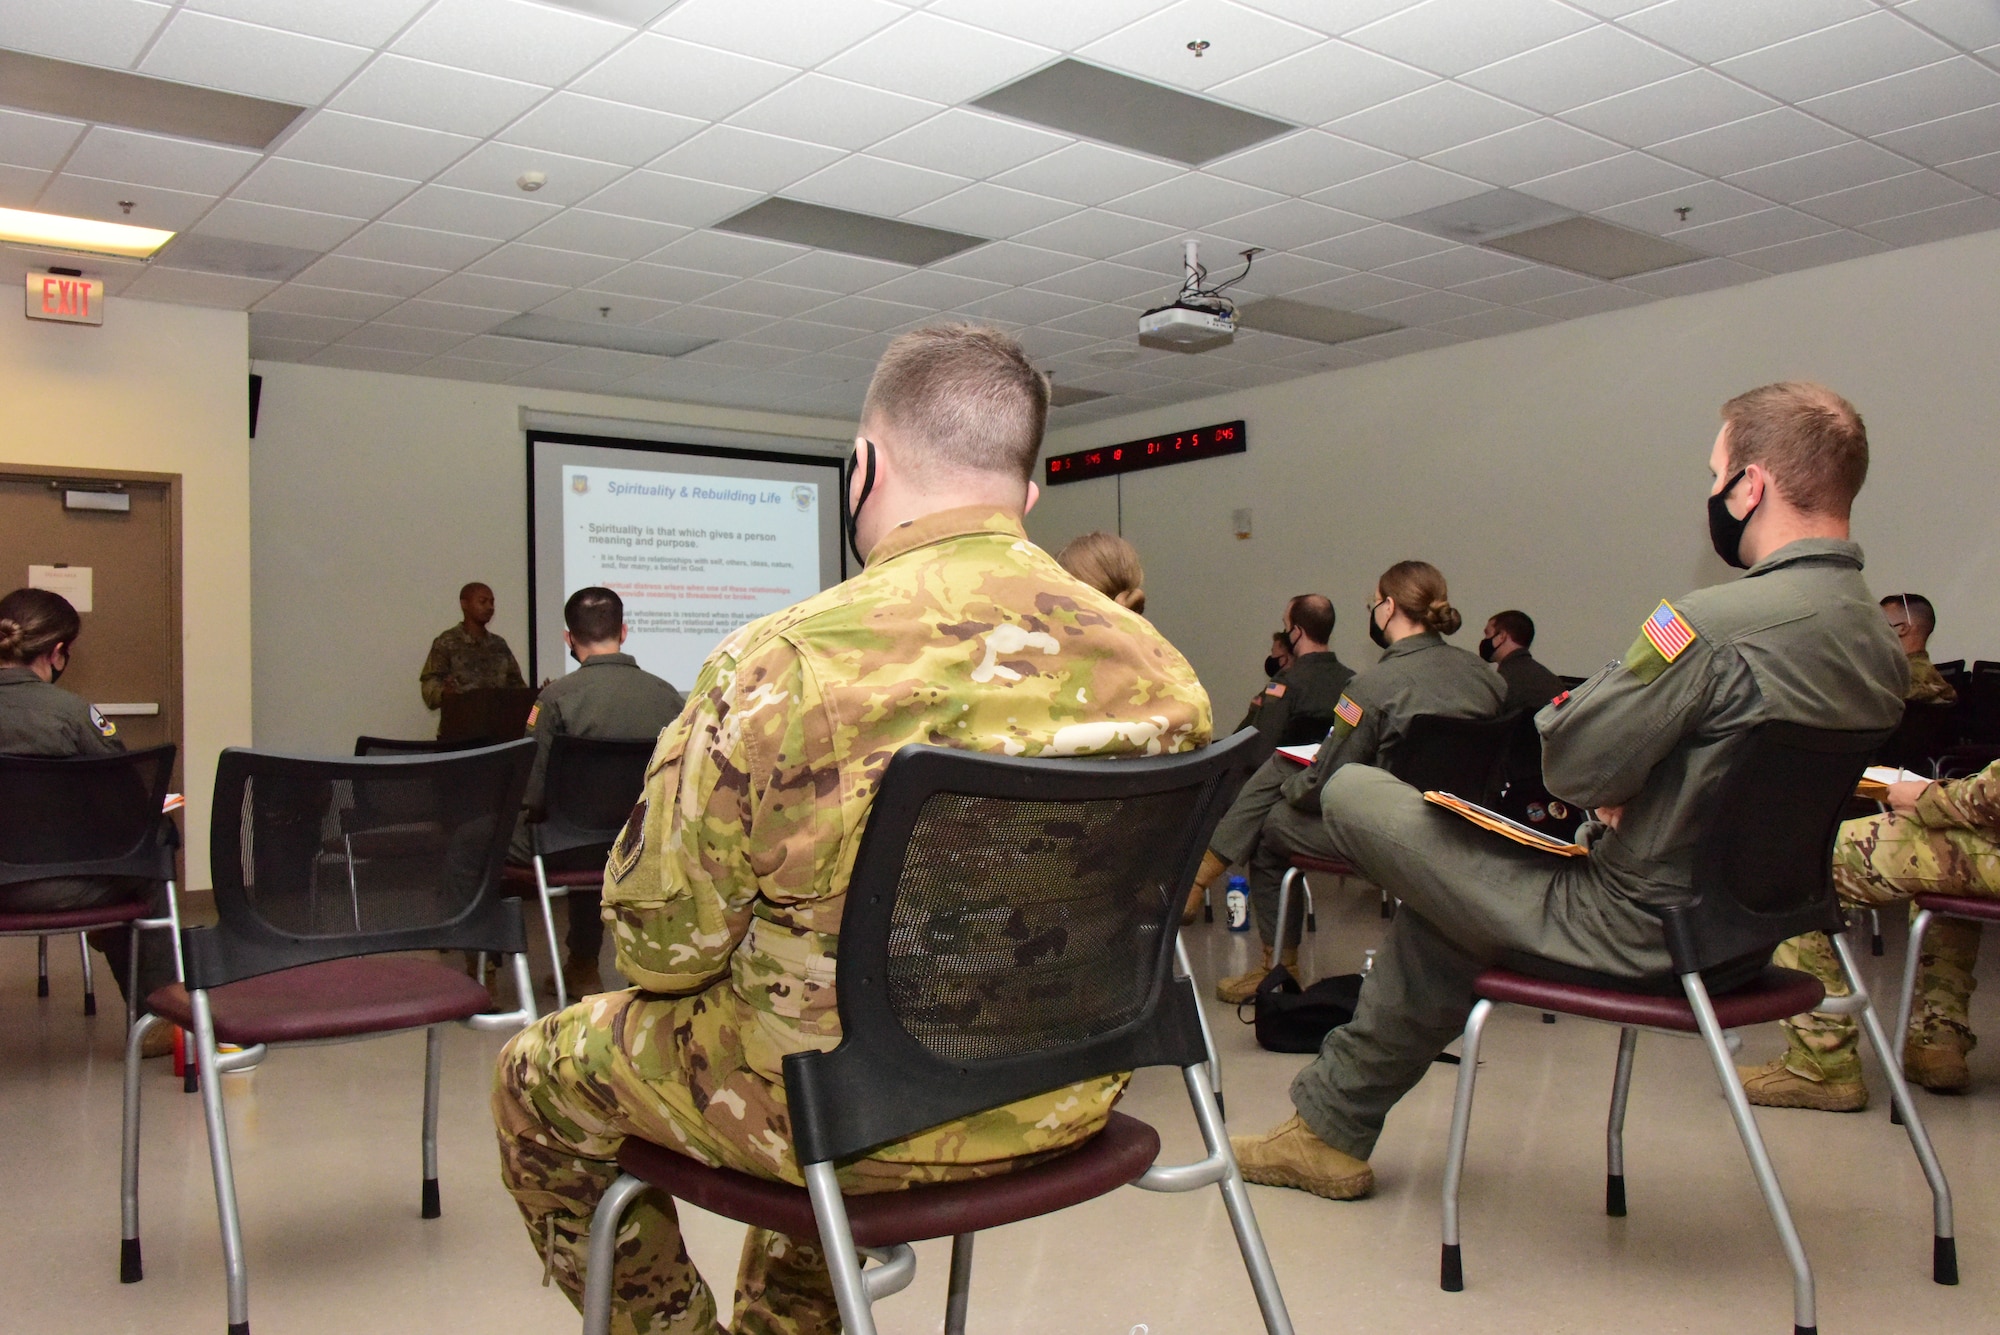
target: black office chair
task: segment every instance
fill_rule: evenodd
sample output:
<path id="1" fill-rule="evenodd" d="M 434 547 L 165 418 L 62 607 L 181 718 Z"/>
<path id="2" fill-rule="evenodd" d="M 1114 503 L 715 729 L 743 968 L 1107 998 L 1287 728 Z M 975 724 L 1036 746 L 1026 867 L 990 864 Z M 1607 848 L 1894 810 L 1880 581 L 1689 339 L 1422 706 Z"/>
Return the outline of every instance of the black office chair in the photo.
<path id="1" fill-rule="evenodd" d="M 1839 732 L 1773 722 L 1752 730 L 1716 793 L 1695 854 L 1691 902 L 1663 910 L 1662 924 L 1674 974 L 1642 981 L 1592 974 L 1544 960 L 1517 958 L 1480 973 L 1473 986 L 1478 999 L 1465 1027 L 1444 1181 L 1441 1286 L 1449 1292 L 1463 1289 L 1458 1200 L 1483 1030 L 1497 1004 L 1517 1004 L 1621 1027 L 1607 1135 L 1607 1215 L 1626 1215 L 1622 1133 L 1636 1044 L 1640 1029 L 1701 1036 L 1793 1271 L 1795 1332 L 1802 1335 L 1817 1329 L 1813 1277 L 1723 1032 L 1817 1009 L 1858 1015 L 1886 1070 L 1895 1106 L 1905 1115 L 1910 1139 L 1934 1196 L 1933 1278 L 1942 1285 L 1958 1282 L 1949 1187 L 1910 1100 L 1897 1049 L 1890 1048 L 1850 945 L 1831 879 L 1831 856 L 1840 811 L 1867 761 L 1889 732 Z M 1834 944 L 1853 994 L 1829 999 L 1813 976 L 1768 964 L 1779 942 L 1812 931 L 1825 931 Z"/>
<path id="2" fill-rule="evenodd" d="M 529 867 L 507 866 L 502 874 L 507 885 L 524 892 L 531 884 L 537 892 L 552 962 L 557 1010 L 567 1007 L 568 998 L 552 911 L 552 898 L 568 896 L 575 889 L 601 889 L 606 859 L 627 818 L 643 794 L 646 767 L 656 743 L 656 739 L 614 740 L 561 735 L 553 738 L 544 778 L 542 819 L 528 824 L 535 855 Z"/>
<path id="3" fill-rule="evenodd" d="M 1957 705 L 1932 702 L 1912 702 L 1906 704 L 1902 720 L 1875 757 L 1874 763 L 1902 768 L 1928 776 L 1935 775 L 1937 760 L 1955 744 L 1959 725 Z"/>
<path id="4" fill-rule="evenodd" d="M 945 1331 L 964 1331 L 975 1232 L 1063 1209 L 1128 1184 L 1171 1192 L 1220 1185 L 1268 1332 L 1292 1329 L 1209 1083 L 1193 984 L 1173 975 L 1179 912 L 1208 838 L 1238 786 L 1257 736 L 1248 730 L 1195 754 L 1145 759 L 1025 760 L 912 744 L 893 757 L 873 803 L 845 904 L 836 979 L 842 1039 L 835 1050 L 787 1055 L 784 1080 L 803 1189 L 706 1166 L 664 1147 L 627 1139 L 618 1159 L 625 1172 L 604 1196 L 592 1224 L 583 1329 L 601 1335 L 608 1325 L 617 1229 L 632 1198 L 652 1186 L 739 1221 L 821 1240 L 847 1335 L 874 1335 L 872 1302 L 907 1285 L 916 1269 L 911 1240 L 954 1237 Z M 1196 1164 L 1158 1167 L 1158 1132 L 1117 1112 L 1098 1136 L 1056 1159 L 982 1180 L 842 1197 L 834 1165 L 920 1130 L 1078 1081 L 1152 1065 L 1180 1066 L 1208 1154 Z M 860 1248 L 885 1263 L 864 1273 Z"/>
<path id="5" fill-rule="evenodd" d="M 1964 710 L 1965 731 L 1961 740 L 1968 743 L 1987 744 L 2000 743 L 2000 661 L 1976 660 L 1972 664 L 1960 690 L 1960 697 Z"/>
<path id="6" fill-rule="evenodd" d="M 330 759 L 279 756 L 231 748 L 219 756 L 209 836 L 217 925 L 182 931 L 185 984 L 156 990 L 132 1032 L 126 1052 L 121 1281 L 143 1279 L 138 1220 L 139 1051 L 145 1032 L 163 1018 L 193 1032 L 221 1228 L 231 1335 L 248 1335 L 247 1277 L 219 1075 L 261 1062 L 269 1045 L 347 1040 L 421 1029 L 426 1031 L 422 1217 L 440 1215 L 436 1139 L 444 1023 L 511 1031 L 536 1018 L 519 903 L 499 894 L 498 878 L 535 747 L 526 740 L 490 748 L 435 755 Z M 328 854 L 355 808 L 415 805 L 435 813 L 437 837 L 406 841 L 345 859 Z M 402 952 L 483 951 L 511 957 L 519 1009 L 486 1015 L 487 989 L 455 968 Z M 342 878 L 350 888 L 358 926 L 322 920 L 317 883 Z M 218 1042 L 243 1050 L 220 1056 Z"/>
<path id="7" fill-rule="evenodd" d="M 85 1016 L 96 1015 L 93 963 L 85 932 L 121 928 L 130 933 L 129 975 L 125 985 L 128 1027 L 137 1016 L 139 933 L 144 930 L 178 929 L 175 872 L 177 836 L 162 812 L 177 748 L 168 745 L 130 753 L 72 758 L 0 756 L 0 935 L 38 937 L 38 996 L 48 996 L 46 945 L 48 936 L 77 933 L 81 953 Z M 165 883 L 167 917 L 151 918 L 147 893 L 139 888 L 124 902 L 72 910 L 18 910 L 7 907 L 7 887 L 50 878 L 126 878 L 136 883 Z"/>

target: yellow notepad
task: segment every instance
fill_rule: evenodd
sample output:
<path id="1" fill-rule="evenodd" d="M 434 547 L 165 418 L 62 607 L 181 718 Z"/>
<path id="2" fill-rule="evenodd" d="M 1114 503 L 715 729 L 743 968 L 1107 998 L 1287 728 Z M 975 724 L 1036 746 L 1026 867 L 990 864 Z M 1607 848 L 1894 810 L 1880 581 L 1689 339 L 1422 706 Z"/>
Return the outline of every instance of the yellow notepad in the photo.
<path id="1" fill-rule="evenodd" d="M 1454 812 L 1477 825 L 1527 847 L 1560 856 L 1573 857 L 1588 856 L 1588 850 L 1578 844 L 1562 841 L 1479 805 L 1441 791 L 1426 791 L 1424 795 L 1425 800 Z"/>

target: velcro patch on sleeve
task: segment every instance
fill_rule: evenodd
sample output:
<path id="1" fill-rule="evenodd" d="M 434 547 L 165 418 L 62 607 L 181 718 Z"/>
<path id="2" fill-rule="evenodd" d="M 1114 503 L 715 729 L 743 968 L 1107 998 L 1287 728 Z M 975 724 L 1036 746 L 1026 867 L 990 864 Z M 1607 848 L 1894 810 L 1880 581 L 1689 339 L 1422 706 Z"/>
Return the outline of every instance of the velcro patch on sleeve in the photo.
<path id="1" fill-rule="evenodd" d="M 647 802 L 642 798 L 633 808 L 620 835 L 614 844 L 608 860 L 607 870 L 615 883 L 621 883 L 637 865 L 644 851 L 644 829 L 647 812 Z"/>
<path id="2" fill-rule="evenodd" d="M 1335 717 L 1351 729 L 1358 726 L 1363 716 L 1363 708 L 1343 693 L 1334 710 Z"/>

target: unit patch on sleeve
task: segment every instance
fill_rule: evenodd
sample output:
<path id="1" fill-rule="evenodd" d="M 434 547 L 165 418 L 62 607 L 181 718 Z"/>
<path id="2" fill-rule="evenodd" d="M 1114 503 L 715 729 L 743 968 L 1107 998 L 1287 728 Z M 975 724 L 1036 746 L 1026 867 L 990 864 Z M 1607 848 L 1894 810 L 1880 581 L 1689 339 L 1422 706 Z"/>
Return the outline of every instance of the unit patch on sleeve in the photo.
<path id="1" fill-rule="evenodd" d="M 1698 637 L 1693 627 L 1664 599 L 1655 611 L 1641 626 L 1640 632 L 1624 658 L 1624 667 L 1648 685 L 1660 676 Z"/>
<path id="2" fill-rule="evenodd" d="M 647 812 L 647 803 L 643 798 L 633 808 L 609 856 L 607 870 L 615 883 L 621 883 L 637 865 L 644 850 L 644 829 Z"/>
<path id="3" fill-rule="evenodd" d="M 106 738 L 114 738 L 117 734 L 116 725 L 103 715 L 95 705 L 89 705 L 89 717 L 92 724 L 101 735 Z"/>

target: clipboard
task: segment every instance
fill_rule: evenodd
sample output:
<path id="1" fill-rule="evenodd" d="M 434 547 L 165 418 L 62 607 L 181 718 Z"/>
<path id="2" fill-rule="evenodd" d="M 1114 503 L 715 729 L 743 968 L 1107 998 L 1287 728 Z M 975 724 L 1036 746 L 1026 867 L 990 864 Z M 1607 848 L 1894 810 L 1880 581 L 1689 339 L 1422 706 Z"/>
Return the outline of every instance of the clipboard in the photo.
<path id="1" fill-rule="evenodd" d="M 1484 807 L 1442 791 L 1426 791 L 1423 795 L 1425 800 L 1455 813 L 1483 828 L 1529 848 L 1563 857 L 1588 857 L 1588 850 L 1580 845 L 1559 840 Z"/>
<path id="2" fill-rule="evenodd" d="M 1930 782 L 1929 777 L 1907 770 L 1889 766 L 1870 766 L 1865 770 L 1855 789 L 1855 795 L 1864 800 L 1886 803 L 1889 785 L 1899 782 Z"/>

